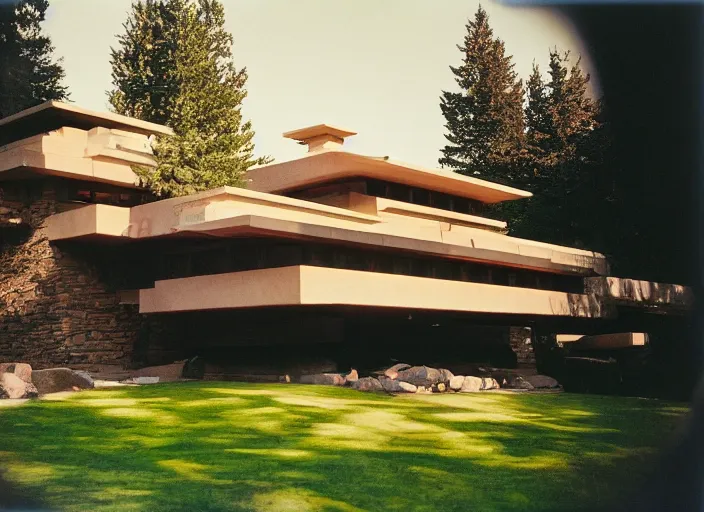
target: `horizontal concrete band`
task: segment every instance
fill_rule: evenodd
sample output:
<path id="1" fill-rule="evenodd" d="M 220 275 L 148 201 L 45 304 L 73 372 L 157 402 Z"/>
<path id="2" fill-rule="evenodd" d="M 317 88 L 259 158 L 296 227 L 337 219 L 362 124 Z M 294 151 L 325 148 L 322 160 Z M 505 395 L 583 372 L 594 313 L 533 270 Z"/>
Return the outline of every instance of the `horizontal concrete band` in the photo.
<path id="1" fill-rule="evenodd" d="M 274 306 L 335 305 L 453 311 L 460 312 L 596 318 L 609 317 L 607 310 L 596 299 L 587 295 L 455 281 L 309 266 L 292 266 L 280 268 L 257 270 L 157 281 L 154 288 L 139 290 L 140 313 L 161 313 Z"/>

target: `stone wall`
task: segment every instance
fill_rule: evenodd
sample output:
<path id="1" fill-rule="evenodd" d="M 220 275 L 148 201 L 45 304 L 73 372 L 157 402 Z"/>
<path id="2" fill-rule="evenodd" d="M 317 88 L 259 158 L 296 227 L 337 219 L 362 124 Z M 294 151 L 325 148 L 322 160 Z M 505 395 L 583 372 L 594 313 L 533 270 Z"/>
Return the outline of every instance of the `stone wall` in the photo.
<path id="1" fill-rule="evenodd" d="M 97 253 L 83 254 L 81 250 L 71 247 L 59 248 L 49 242 L 45 235 L 44 222 L 47 217 L 61 210 L 63 206 L 58 202 L 50 183 L 36 182 L 29 196 L 21 200 L 0 198 L 0 210 L 2 216 L 21 221 L 21 225 L 10 226 L 4 223 L 0 234 L 2 246 L 0 250 L 0 361 L 27 361 L 37 368 L 66 365 L 76 368 L 86 368 L 92 365 L 130 365 L 133 361 L 133 349 L 140 334 L 142 321 L 137 312 L 137 305 L 120 305 L 117 291 L 101 278 L 101 259 Z"/>
<path id="2" fill-rule="evenodd" d="M 527 327 L 511 327 L 509 337 L 510 344 L 513 351 L 516 355 L 518 368 L 529 369 L 534 369 L 536 366 L 536 361 L 531 339 L 531 329 Z"/>

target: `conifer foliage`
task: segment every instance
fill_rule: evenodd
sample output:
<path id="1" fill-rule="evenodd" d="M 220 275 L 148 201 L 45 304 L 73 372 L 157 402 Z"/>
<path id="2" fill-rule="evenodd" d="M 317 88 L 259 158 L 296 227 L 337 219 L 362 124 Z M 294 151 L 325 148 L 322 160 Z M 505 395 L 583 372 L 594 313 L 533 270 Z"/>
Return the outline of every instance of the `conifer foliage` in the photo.
<path id="1" fill-rule="evenodd" d="M 443 155 L 440 164 L 462 174 L 471 175 L 498 182 L 507 183 L 511 181 L 510 171 L 512 162 L 516 159 L 523 145 L 524 125 L 522 108 L 523 96 L 522 81 L 517 78 L 510 56 L 505 55 L 504 43 L 493 34 L 486 11 L 480 6 L 474 17 L 466 26 L 467 32 L 462 45 L 457 46 L 464 56 L 460 67 L 450 67 L 461 92 L 443 92 L 441 98 L 441 109 L 446 121 L 446 137 L 449 143 L 441 150 Z"/>
<path id="2" fill-rule="evenodd" d="M 115 112 L 170 126 L 175 131 L 173 136 L 160 137 L 153 148 L 159 165 L 156 169 L 138 169 L 145 184 L 160 196 L 184 195 L 225 185 L 245 186 L 245 172 L 252 166 L 267 163 L 271 159 L 254 157 L 253 130 L 250 122 L 243 120 L 241 110 L 246 94 L 247 69 L 236 70 L 232 54 L 233 37 L 224 29 L 225 17 L 224 8 L 218 0 L 142 0 L 134 3 L 129 19 L 124 25 L 125 33 L 119 38 L 119 47 L 112 52 L 113 81 L 114 89 L 108 93 L 110 103 Z"/>
<path id="3" fill-rule="evenodd" d="M 0 119 L 49 100 L 68 100 L 67 87 L 62 84 L 65 74 L 60 60 L 53 59 L 54 48 L 49 37 L 42 33 L 41 24 L 45 18 L 46 11 L 49 5 L 48 0 L 16 0 L 8 2 L 0 2 Z"/>

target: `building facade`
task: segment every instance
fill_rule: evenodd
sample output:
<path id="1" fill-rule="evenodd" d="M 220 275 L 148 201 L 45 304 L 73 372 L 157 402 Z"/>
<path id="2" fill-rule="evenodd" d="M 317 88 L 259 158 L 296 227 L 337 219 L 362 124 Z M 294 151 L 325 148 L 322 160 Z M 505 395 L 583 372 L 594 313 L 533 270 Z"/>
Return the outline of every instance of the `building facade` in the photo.
<path id="1" fill-rule="evenodd" d="M 605 334 L 658 331 L 679 323 L 691 308 L 691 294 L 687 287 L 610 277 L 608 263 L 602 254 L 508 236 L 507 223 L 482 216 L 486 205 L 530 198 L 529 192 L 453 173 L 420 168 L 384 157 L 363 156 L 344 150 L 344 139 L 355 133 L 323 124 L 283 134 L 309 149 L 301 158 L 251 169 L 248 189 L 224 187 L 184 197 L 158 200 L 139 187 L 133 166 L 155 166 L 149 138 L 170 133 L 168 128 L 112 114 L 97 113 L 51 101 L 0 121 L 0 360 L 26 360 L 39 367 L 61 365 L 86 368 L 98 365 L 137 366 L 204 354 L 270 358 L 274 353 L 294 360 L 326 354 L 332 366 L 373 363 L 375 358 L 427 356 L 441 353 L 452 359 L 473 350 L 496 362 L 511 364 L 509 326 L 531 326 L 534 349 L 540 335 L 555 340 L 556 333 Z M 640 345 L 641 336 L 612 337 L 590 342 L 620 348 Z"/>

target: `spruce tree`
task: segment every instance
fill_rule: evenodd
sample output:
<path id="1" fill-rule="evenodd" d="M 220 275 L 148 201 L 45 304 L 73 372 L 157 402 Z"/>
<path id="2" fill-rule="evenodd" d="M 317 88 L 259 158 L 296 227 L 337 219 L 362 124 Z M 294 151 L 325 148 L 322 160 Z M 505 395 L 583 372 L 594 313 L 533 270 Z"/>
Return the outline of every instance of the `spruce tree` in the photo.
<path id="1" fill-rule="evenodd" d="M 144 183 L 160 196 L 178 196 L 225 185 L 245 186 L 245 172 L 252 166 L 269 162 L 269 158 L 254 158 L 253 130 L 250 122 L 242 121 L 241 107 L 246 94 L 246 69 L 235 69 L 232 54 L 232 36 L 224 29 L 225 15 L 223 5 L 217 0 L 149 0 L 135 4 L 118 49 L 114 50 L 112 60 L 114 90 L 108 94 L 114 111 L 172 127 L 175 135 L 159 138 L 153 147 L 158 164 L 157 169 L 136 169 Z"/>
<path id="2" fill-rule="evenodd" d="M 536 238 L 556 243 L 603 249 L 603 241 L 598 236 L 600 224 L 599 215 L 606 211 L 604 203 L 609 187 L 604 162 L 604 155 L 608 145 L 608 137 L 600 118 L 601 104 L 589 97 L 587 87 L 590 77 L 582 72 L 579 59 L 571 65 L 569 52 L 560 52 L 555 49 L 550 52 L 549 79 L 546 83 L 535 65 L 527 84 L 528 101 L 525 108 L 527 161 L 532 172 L 527 173 L 521 186 L 534 193 L 534 197 L 524 203 L 520 217 L 513 221 L 511 233 L 521 236 Z"/>
<path id="3" fill-rule="evenodd" d="M 42 33 L 41 24 L 44 20 L 49 0 L 17 0 L 0 4 L 0 118 L 5 117 L 49 100 L 68 100 L 67 86 L 62 85 L 65 73 L 59 61 L 53 58 L 54 48 L 49 37 Z"/>
<path id="4" fill-rule="evenodd" d="M 451 68 L 461 92 L 443 92 L 440 106 L 446 122 L 448 144 L 441 150 L 443 154 L 438 163 L 464 175 L 473 175 L 493 181 L 509 183 L 523 144 L 523 87 L 514 70 L 511 58 L 505 54 L 504 43 L 493 34 L 486 11 L 480 5 L 473 20 L 468 22 L 463 45 L 457 47 L 463 54 L 462 65 Z"/>

